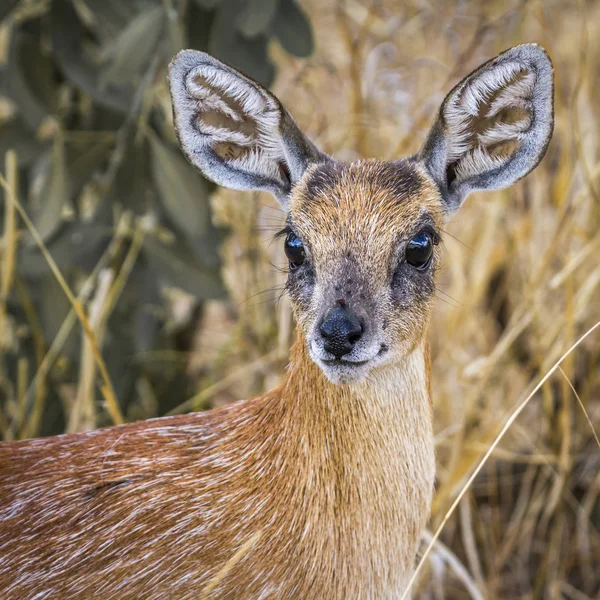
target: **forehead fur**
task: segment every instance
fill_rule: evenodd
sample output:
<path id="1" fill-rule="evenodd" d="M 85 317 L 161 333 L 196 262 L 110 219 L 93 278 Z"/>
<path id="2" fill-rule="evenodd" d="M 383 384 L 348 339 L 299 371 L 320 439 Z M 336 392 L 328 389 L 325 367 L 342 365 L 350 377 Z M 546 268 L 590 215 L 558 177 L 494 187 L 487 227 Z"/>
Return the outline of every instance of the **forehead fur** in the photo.
<path id="1" fill-rule="evenodd" d="M 398 240 L 411 234 L 421 223 L 428 222 L 435 226 L 441 226 L 443 219 L 443 206 L 437 188 L 417 164 L 409 161 L 387 162 L 372 160 L 363 160 L 352 163 L 331 162 L 314 166 L 307 172 L 294 191 L 290 205 L 290 222 L 317 259 L 320 254 L 351 252 L 360 257 L 379 254 L 386 251 Z"/>

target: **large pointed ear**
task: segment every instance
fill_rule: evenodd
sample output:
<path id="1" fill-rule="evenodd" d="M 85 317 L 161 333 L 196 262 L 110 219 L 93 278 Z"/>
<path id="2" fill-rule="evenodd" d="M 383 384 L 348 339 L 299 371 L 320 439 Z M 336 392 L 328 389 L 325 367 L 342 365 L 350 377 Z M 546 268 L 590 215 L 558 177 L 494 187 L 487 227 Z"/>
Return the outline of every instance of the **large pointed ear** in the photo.
<path id="1" fill-rule="evenodd" d="M 288 112 L 284 109 L 279 100 L 259 84 L 225 64 L 202 52 L 183 49 L 172 61 L 169 68 L 169 80 L 173 106 L 174 122 L 181 146 L 188 159 L 208 178 L 220 185 L 239 190 L 267 190 L 274 194 L 285 209 L 291 188 L 301 177 L 310 164 L 329 160 L 301 132 Z"/>
<path id="2" fill-rule="evenodd" d="M 438 117 L 419 156 L 440 189 L 450 212 L 455 211 L 472 190 L 495 190 L 507 187 L 526 175 L 537 166 L 544 155 L 553 132 L 553 66 L 546 52 L 536 44 L 526 44 L 511 48 L 480 67 L 462 81 L 447 95 L 440 108 Z"/>

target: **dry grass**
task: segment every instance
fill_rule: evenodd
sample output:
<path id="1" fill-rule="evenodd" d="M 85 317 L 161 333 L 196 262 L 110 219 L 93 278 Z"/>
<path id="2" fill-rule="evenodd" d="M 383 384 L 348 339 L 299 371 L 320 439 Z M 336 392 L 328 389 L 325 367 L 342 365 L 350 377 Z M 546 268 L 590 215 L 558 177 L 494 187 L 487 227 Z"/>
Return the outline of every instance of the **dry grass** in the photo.
<path id="1" fill-rule="evenodd" d="M 531 176 L 507 192 L 473 195 L 449 226 L 445 238 L 446 254 L 432 331 L 438 478 L 430 530 L 435 530 L 511 414 L 561 356 L 586 331 L 600 319 L 600 109 L 600 2 L 520 1 L 492 2 L 392 1 L 347 0 L 343 2 L 304 0 L 316 31 L 317 51 L 309 61 L 298 61 L 273 48 L 280 70 L 276 91 L 304 129 L 327 151 L 344 160 L 366 155 L 390 159 L 415 152 L 422 143 L 434 111 L 453 83 L 487 58 L 512 45 L 533 40 L 544 45 L 555 62 L 557 80 L 555 134 L 545 160 Z M 446 524 L 414 591 L 417 598 L 537 598 L 582 600 L 600 595 L 600 452 L 591 425 L 600 432 L 600 335 L 597 330 L 563 361 L 508 430 Z M 199 393 L 179 410 L 200 409 L 271 389 L 281 377 L 293 326 L 287 297 L 281 296 L 283 256 L 279 244 L 271 244 L 272 234 L 280 228 L 284 217 L 270 197 L 221 191 L 213 199 L 215 218 L 233 230 L 223 247 L 224 273 L 232 301 L 207 304 L 187 371 L 197 380 Z M 91 296 L 88 289 L 79 301 L 86 302 L 88 326 L 99 340 L 106 312 L 116 302 L 126 271 L 120 270 Z M 13 247 L 15 215 L 7 202 L 3 248 Z M 10 249 L 3 256 L 2 299 L 12 283 Z M 93 354 L 88 347 L 80 388 L 83 393 L 93 376 Z M 21 399 L 33 374 L 24 365 L 15 386 Z M 156 415 L 152 398 L 127 418 Z M 82 413 L 73 417 L 72 430 L 82 426 L 83 400 L 73 401 Z M 166 87 L 158 83 L 161 101 L 166 102 Z M 107 270 L 98 268 L 94 278 Z"/>
<path id="2" fill-rule="evenodd" d="M 302 126 L 326 150 L 343 159 L 365 156 L 392 158 L 417 152 L 438 105 L 453 83 L 483 61 L 511 45 L 534 40 L 547 47 L 556 67 L 556 129 L 548 154 L 538 169 L 525 180 L 506 192 L 473 195 L 450 224 L 445 239 L 446 253 L 432 333 L 438 480 L 431 525 L 434 531 L 512 412 L 578 337 L 600 320 L 600 115 L 596 100 L 600 91 L 600 2 L 402 2 L 325 2 L 305 1 L 317 33 L 317 53 L 306 63 L 276 53 L 281 70 L 276 90 Z M 596 598 L 600 592 L 600 449 L 576 395 L 600 432 L 600 336 L 596 330 L 562 363 L 563 377 L 557 369 L 512 425 L 442 531 L 443 546 L 436 545 L 415 593 L 418 598 L 476 598 L 476 588 L 483 598 Z M 269 241 L 284 219 L 268 196 L 221 192 L 212 200 L 217 217 L 236 231 L 224 248 L 227 282 L 238 307 L 223 362 L 232 358 L 224 371 L 235 374 L 246 361 L 255 360 L 288 336 L 289 308 L 284 298 L 277 302 L 282 276 L 269 265 L 282 266 L 281 248 Z M 282 371 L 266 368 L 249 379 L 246 375 L 215 399 L 223 402 L 271 387 Z"/>

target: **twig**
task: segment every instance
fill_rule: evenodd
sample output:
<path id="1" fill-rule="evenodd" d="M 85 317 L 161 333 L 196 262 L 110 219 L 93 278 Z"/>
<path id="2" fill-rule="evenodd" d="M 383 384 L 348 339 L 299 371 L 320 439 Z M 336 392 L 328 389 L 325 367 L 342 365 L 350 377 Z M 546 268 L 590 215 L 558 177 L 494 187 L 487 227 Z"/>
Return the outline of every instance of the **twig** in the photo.
<path id="1" fill-rule="evenodd" d="M 600 440 L 595 430 L 594 426 L 590 417 L 580 397 L 569 379 L 561 367 L 557 367 L 565 379 L 576 398 L 583 413 L 591 429 L 592 433 L 599 448 L 600 448 Z"/>
<path id="2" fill-rule="evenodd" d="M 0 294 L 1 310 L 3 316 L 6 308 L 6 301 L 12 285 L 14 271 L 16 252 L 16 216 L 15 207 L 13 203 L 9 201 L 10 194 L 16 194 L 18 184 L 17 179 L 18 170 L 16 153 L 10 149 L 5 156 L 6 182 L 9 189 L 5 189 L 4 224 L 3 246 L 2 251 L 3 257 L 2 274 Z"/>

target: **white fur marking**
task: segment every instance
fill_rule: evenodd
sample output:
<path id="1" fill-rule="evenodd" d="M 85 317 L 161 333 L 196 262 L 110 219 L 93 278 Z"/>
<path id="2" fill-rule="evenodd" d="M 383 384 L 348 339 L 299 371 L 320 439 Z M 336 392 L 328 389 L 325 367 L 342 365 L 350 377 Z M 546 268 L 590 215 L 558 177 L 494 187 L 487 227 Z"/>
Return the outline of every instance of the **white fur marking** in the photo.
<path id="1" fill-rule="evenodd" d="M 509 141 L 519 142 L 532 124 L 532 98 L 537 78 L 535 72 L 528 66 L 515 61 L 497 64 L 484 71 L 472 80 L 467 80 L 463 87 L 449 100 L 445 109 L 445 119 L 449 130 L 448 135 L 447 160 L 456 163 L 455 169 L 456 177 L 461 181 L 498 167 L 507 162 L 509 156 L 491 156 L 490 147 Z M 491 122 L 491 126 L 481 132 L 476 132 L 476 124 L 483 119 L 493 119 L 506 109 L 516 109 L 526 114 L 520 119 L 512 123 L 497 120 Z"/>

